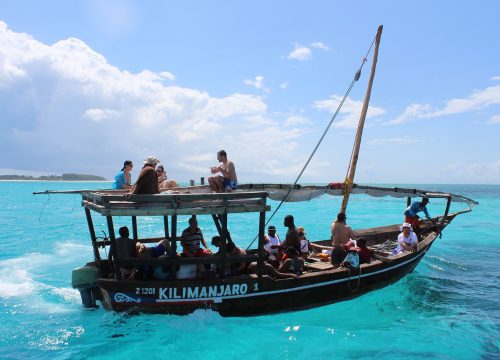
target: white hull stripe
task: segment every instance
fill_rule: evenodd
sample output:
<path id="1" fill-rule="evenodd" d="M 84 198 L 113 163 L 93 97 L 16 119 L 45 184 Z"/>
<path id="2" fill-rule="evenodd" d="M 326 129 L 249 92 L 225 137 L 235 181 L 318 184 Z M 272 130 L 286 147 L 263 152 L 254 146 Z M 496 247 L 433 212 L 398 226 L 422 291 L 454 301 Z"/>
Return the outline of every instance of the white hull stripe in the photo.
<path id="1" fill-rule="evenodd" d="M 221 303 L 221 301 L 232 299 L 247 298 L 285 293 L 300 291 L 313 288 L 326 286 L 343 282 L 357 280 L 358 275 L 355 275 L 350 278 L 345 278 L 334 280 L 313 284 L 290 288 L 285 289 L 261 292 L 254 292 L 246 294 L 213 298 L 197 298 L 196 301 L 209 301 L 217 303 Z M 392 270 L 406 265 L 419 259 L 424 256 L 428 249 L 427 249 L 416 257 L 390 267 L 366 274 L 363 274 L 359 277 L 363 278 L 372 276 Z M 194 299 L 164 299 L 155 301 L 158 303 L 181 302 L 193 302 Z"/>

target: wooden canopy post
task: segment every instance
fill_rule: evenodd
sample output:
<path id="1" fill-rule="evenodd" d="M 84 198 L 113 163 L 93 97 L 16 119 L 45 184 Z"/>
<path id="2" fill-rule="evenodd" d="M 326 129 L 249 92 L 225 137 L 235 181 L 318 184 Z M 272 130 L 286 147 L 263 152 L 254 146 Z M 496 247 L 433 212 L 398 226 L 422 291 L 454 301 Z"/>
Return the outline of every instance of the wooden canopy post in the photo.
<path id="1" fill-rule="evenodd" d="M 92 218 L 90 211 L 86 206 L 85 208 L 85 212 L 88 226 L 92 244 L 94 254 L 94 258 L 96 262 L 100 262 L 101 260 L 100 255 L 97 244 L 97 238 L 96 236 Z"/>
<path id="2" fill-rule="evenodd" d="M 134 240 L 138 240 L 138 233 L 137 222 L 137 218 L 136 216 L 132 216 L 132 222 L 133 238 Z"/>
<path id="3" fill-rule="evenodd" d="M 380 24 L 375 41 L 375 47 L 370 77 L 359 121 L 355 141 L 353 153 L 350 164 L 348 176 L 345 180 L 344 185 L 344 196 L 340 211 L 341 213 L 345 213 L 353 184 L 359 152 L 363 130 L 365 119 L 367 114 L 371 91 L 375 73 L 378 55 L 378 51 L 383 28 Z"/>
<path id="4" fill-rule="evenodd" d="M 259 213 L 259 229 L 258 252 L 259 256 L 258 261 L 258 275 L 260 279 L 264 273 L 264 262 L 265 258 L 264 243 L 264 239 L 265 217 L 265 211 L 263 211 Z"/>
<path id="5" fill-rule="evenodd" d="M 176 253 L 177 253 L 177 216 L 176 214 L 175 214 L 171 216 L 171 238 L 170 236 L 171 244 L 170 242 L 171 248 L 171 254 L 169 254 L 169 257 L 173 259 L 177 257 Z M 175 263 L 172 263 L 170 267 L 170 278 L 172 279 L 176 279 L 176 269 L 177 267 Z"/>
<path id="6" fill-rule="evenodd" d="M 163 218 L 164 226 L 164 231 L 165 237 L 166 239 L 170 239 L 169 231 L 168 216 L 164 216 Z"/>
<path id="7" fill-rule="evenodd" d="M 227 266 L 226 256 L 227 238 L 228 231 L 227 228 L 227 212 L 224 212 L 220 217 L 222 229 L 221 236 L 222 242 L 221 240 L 220 247 L 220 270 L 219 275 L 221 279 L 226 277 L 225 271 Z"/>
<path id="8" fill-rule="evenodd" d="M 116 238 L 115 235 L 113 221 L 112 216 L 107 215 L 109 216 L 106 216 L 108 228 L 109 235 L 112 247 L 113 247 L 113 251 L 112 255 L 114 260 L 114 269 L 115 275 L 118 280 L 122 280 L 122 275 L 120 269 L 120 267 L 116 265 L 116 260 L 120 260 L 117 256 L 118 251 L 117 250 Z"/>
<path id="9" fill-rule="evenodd" d="M 223 237 L 223 229 L 221 225 L 220 219 L 220 215 L 214 214 L 212 214 L 212 216 L 214 223 L 221 238 Z M 230 235 L 229 231 L 226 231 L 225 237 L 226 235 L 227 242 L 232 242 L 232 239 Z"/>

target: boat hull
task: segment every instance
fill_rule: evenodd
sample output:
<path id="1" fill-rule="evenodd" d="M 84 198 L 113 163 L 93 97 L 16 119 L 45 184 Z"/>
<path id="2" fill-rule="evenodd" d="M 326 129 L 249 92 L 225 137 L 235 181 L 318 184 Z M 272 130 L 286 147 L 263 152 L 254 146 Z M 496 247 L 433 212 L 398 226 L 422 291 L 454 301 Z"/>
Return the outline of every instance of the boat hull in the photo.
<path id="1" fill-rule="evenodd" d="M 339 269 L 305 274 L 296 279 L 288 279 L 274 280 L 267 276 L 259 278 L 257 276 L 231 277 L 226 279 L 170 281 L 151 281 L 100 279 L 99 286 L 102 296 L 102 302 L 105 308 L 117 311 L 182 314 L 186 314 L 199 309 L 211 309 L 225 316 L 247 316 L 290 311 L 311 308 L 351 299 L 391 284 L 399 280 L 414 269 L 423 257 L 431 244 L 416 252 L 384 261 L 377 260 L 369 264 L 363 264 L 359 270 Z"/>

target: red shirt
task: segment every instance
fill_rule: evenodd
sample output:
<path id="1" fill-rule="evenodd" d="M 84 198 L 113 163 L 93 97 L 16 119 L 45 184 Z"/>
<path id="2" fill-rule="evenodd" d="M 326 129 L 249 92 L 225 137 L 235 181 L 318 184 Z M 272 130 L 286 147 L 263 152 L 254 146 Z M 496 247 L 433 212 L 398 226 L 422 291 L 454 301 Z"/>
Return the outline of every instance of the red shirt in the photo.
<path id="1" fill-rule="evenodd" d="M 360 262 L 360 264 L 363 263 L 370 263 L 371 259 L 371 253 L 369 249 L 365 247 L 363 248 L 358 248 L 360 249 L 358 253 Z"/>

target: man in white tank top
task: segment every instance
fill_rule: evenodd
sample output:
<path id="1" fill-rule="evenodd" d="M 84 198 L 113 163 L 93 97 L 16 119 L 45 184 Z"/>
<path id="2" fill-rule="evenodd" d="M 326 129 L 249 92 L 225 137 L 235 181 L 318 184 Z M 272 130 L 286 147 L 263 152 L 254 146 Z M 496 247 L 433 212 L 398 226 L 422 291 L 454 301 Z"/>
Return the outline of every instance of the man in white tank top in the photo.
<path id="1" fill-rule="evenodd" d="M 269 233 L 264 236 L 264 243 L 265 243 L 264 247 L 266 251 L 270 254 L 274 254 L 274 255 L 278 254 L 278 248 L 281 244 L 280 237 L 276 234 L 276 230 L 275 226 L 272 225 L 268 227 L 268 232 Z"/>

